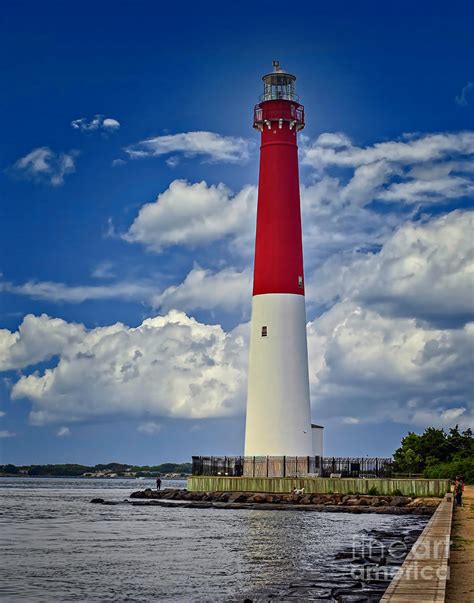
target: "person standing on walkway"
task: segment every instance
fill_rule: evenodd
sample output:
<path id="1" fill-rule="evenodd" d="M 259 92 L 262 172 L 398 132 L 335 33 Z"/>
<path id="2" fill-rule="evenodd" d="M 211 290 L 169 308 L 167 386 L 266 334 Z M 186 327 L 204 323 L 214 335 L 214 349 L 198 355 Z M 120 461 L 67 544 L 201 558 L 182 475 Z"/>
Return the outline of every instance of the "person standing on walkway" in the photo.
<path id="1" fill-rule="evenodd" d="M 456 504 L 458 506 L 462 506 L 462 498 L 464 486 L 463 482 L 461 478 L 457 477 L 456 480 L 454 489 Z"/>

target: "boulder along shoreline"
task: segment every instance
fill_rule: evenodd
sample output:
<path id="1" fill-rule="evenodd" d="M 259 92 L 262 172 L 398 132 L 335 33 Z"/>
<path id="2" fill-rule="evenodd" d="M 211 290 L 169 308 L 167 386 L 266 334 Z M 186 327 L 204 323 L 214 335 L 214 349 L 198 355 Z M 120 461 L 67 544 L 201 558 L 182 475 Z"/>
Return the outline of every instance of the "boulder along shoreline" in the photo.
<path id="1" fill-rule="evenodd" d="M 432 515 L 442 499 L 432 498 L 417 498 L 402 496 L 354 495 L 330 494 L 280 494 L 245 492 L 190 492 L 184 489 L 173 489 L 155 490 L 147 489 L 131 493 L 128 504 L 139 506 L 161 506 L 195 508 L 214 508 L 241 509 L 318 511 L 323 512 L 378 513 L 387 513 L 401 515 L 413 514 L 418 515 Z M 116 501 L 107 501 L 103 499 L 94 499 L 90 502 L 98 504 L 124 504 Z"/>

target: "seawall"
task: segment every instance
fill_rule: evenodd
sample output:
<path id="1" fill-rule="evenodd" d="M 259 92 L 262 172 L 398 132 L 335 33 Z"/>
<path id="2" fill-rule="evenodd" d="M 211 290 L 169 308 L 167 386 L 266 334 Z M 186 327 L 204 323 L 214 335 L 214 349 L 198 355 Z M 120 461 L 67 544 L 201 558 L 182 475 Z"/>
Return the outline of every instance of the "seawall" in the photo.
<path id="1" fill-rule="evenodd" d="M 216 476 L 190 476 L 187 482 L 187 490 L 193 492 L 254 492 L 277 493 L 289 493 L 295 488 L 304 488 L 306 494 L 318 493 L 323 494 L 367 494 L 394 495 L 399 494 L 418 497 L 425 496 L 443 497 L 449 490 L 449 480 L 417 479 L 382 479 L 342 478 L 323 478 L 313 477 L 283 478 L 238 477 Z"/>
<path id="2" fill-rule="evenodd" d="M 450 544 L 453 508 L 453 499 L 452 494 L 446 494 L 422 533 L 408 554 L 405 560 L 381 599 L 380 603 L 445 603 L 446 587 L 449 576 L 449 568 L 448 564 Z"/>

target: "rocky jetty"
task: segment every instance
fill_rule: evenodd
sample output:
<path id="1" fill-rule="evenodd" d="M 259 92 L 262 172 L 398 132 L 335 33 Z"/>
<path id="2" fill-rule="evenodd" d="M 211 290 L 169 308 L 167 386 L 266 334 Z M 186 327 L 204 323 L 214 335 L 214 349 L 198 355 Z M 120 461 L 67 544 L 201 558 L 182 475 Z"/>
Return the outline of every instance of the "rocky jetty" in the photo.
<path id="1" fill-rule="evenodd" d="M 412 514 L 431 515 L 439 504 L 440 499 L 434 498 L 415 498 L 404 496 L 381 496 L 359 495 L 325 494 L 280 494 L 245 492 L 190 492 L 184 489 L 173 489 L 155 490 L 147 489 L 141 491 L 133 492 L 130 496 L 132 504 L 156 504 L 162 506 L 175 505 L 179 503 L 187 507 L 200 507 L 277 509 L 309 510 L 332 512 Z"/>

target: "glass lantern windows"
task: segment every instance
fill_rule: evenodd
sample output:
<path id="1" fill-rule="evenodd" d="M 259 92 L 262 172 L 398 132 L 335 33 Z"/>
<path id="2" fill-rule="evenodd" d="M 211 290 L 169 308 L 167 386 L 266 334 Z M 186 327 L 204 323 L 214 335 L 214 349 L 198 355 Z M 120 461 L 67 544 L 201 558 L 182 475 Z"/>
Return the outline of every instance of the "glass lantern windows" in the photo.
<path id="1" fill-rule="evenodd" d="M 296 100 L 294 89 L 294 77 L 286 75 L 280 75 L 272 74 L 264 78 L 264 91 L 263 100 Z"/>

